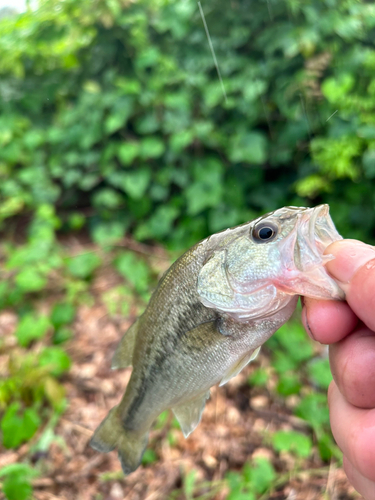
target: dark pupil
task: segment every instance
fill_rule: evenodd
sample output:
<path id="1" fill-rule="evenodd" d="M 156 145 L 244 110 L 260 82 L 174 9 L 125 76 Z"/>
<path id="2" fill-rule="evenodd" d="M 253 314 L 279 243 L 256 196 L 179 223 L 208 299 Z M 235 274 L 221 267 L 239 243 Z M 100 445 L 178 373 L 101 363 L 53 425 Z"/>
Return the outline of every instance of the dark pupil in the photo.
<path id="1" fill-rule="evenodd" d="M 271 228 L 267 227 L 264 227 L 260 229 L 259 233 L 259 237 L 264 240 L 271 238 L 273 234 L 273 230 Z"/>

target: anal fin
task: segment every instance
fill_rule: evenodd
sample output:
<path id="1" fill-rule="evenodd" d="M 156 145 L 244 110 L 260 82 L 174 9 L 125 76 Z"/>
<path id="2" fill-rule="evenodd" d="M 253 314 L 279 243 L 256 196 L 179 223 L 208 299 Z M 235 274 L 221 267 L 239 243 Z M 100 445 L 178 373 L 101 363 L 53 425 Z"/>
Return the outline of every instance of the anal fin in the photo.
<path id="1" fill-rule="evenodd" d="M 134 349 L 135 344 L 139 325 L 139 320 L 137 320 L 127 331 L 122 338 L 114 354 L 112 361 L 111 368 L 114 369 L 125 368 L 132 365 L 132 361 Z"/>
<path id="2" fill-rule="evenodd" d="M 179 423 L 185 438 L 187 438 L 195 429 L 199 423 L 205 406 L 206 402 L 210 395 L 210 391 L 207 392 L 194 399 L 187 403 L 182 404 L 172 408 L 172 410 L 177 419 Z"/>
<path id="3" fill-rule="evenodd" d="M 256 358 L 262 346 L 259 347 L 253 351 L 247 353 L 238 361 L 233 365 L 230 368 L 224 375 L 220 382 L 219 386 L 226 384 L 229 380 L 239 374 L 246 365 L 254 359 Z"/>

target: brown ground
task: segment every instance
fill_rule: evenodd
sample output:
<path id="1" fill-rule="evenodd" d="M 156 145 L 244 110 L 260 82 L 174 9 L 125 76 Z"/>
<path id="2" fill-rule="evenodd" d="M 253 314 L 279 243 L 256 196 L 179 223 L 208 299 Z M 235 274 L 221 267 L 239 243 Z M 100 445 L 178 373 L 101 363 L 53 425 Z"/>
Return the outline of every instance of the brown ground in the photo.
<path id="1" fill-rule="evenodd" d="M 165 426 L 151 431 L 150 444 L 158 460 L 147 467 L 142 466 L 128 477 L 124 478 L 115 452 L 100 455 L 87 445 L 93 431 L 111 407 L 117 403 L 123 393 L 130 375 L 130 370 L 110 371 L 110 363 L 116 344 L 134 318 L 109 317 L 106 309 L 100 300 L 100 292 L 116 284 L 116 277 L 98 278 L 94 285 L 97 300 L 93 306 L 81 306 L 74 325 L 75 337 L 66 347 L 73 361 L 72 368 L 63 380 L 69 404 L 68 409 L 60 420 L 55 432 L 65 441 L 65 447 L 58 443 L 52 444 L 47 456 L 39 457 L 38 467 L 44 472 L 34 482 L 34 499 L 39 500 L 168 500 L 172 491 L 181 490 L 172 497 L 178 500 L 194 498 L 224 500 L 229 491 L 223 479 L 228 470 L 240 470 L 245 462 L 256 456 L 264 456 L 271 460 L 280 478 L 277 489 L 261 499 L 296 500 L 350 500 L 359 498 L 349 484 L 342 469 L 322 463 L 317 453 L 308 460 L 298 460 L 287 453 L 277 455 L 267 443 L 267 435 L 279 429 L 306 430 L 306 423 L 292 415 L 293 397 L 284 401 L 266 388 L 250 388 L 247 382 L 249 372 L 260 364 L 266 367 L 270 364 L 266 354 L 261 354 L 253 364 L 224 387 L 213 389 L 200 425 L 186 441 L 170 417 Z M 0 449 L 0 467 L 29 458 L 28 451 L 35 438 L 30 443 L 22 446 L 17 451 Z M 0 335 L 12 339 L 16 318 L 11 312 L 5 312 L 0 315 Z M 183 492 L 184 480 L 191 470 L 196 470 L 196 483 L 203 485 L 196 489 L 193 496 L 186 496 Z M 1 500 L 5 497 L 0 493 Z"/>

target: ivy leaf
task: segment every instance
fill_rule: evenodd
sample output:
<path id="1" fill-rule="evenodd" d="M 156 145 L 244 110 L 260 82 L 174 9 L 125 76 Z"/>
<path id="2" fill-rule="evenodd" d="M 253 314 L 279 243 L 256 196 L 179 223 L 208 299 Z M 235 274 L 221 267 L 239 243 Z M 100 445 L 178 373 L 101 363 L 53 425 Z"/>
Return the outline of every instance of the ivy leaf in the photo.
<path id="1" fill-rule="evenodd" d="M 117 154 L 120 161 L 122 165 L 127 166 L 133 163 L 134 159 L 138 156 L 140 149 L 140 144 L 134 141 L 129 141 L 125 143 L 124 143 L 119 146 Z"/>
<path id="2" fill-rule="evenodd" d="M 232 162 L 242 162 L 252 164 L 263 164 L 267 158 L 267 142 L 265 136 L 258 132 L 238 132 L 230 142 L 228 153 L 229 157 Z"/>
<path id="3" fill-rule="evenodd" d="M 141 155 L 143 159 L 157 158 L 161 156 L 164 152 L 165 148 L 164 144 L 162 140 L 156 137 L 147 137 L 141 141 Z"/>
<path id="4" fill-rule="evenodd" d="M 137 200 L 143 197 L 148 186 L 150 182 L 151 176 L 151 172 L 149 168 L 144 167 L 138 169 L 133 172 L 129 172 L 124 176 L 123 181 L 123 188 L 126 193 L 132 198 Z"/>

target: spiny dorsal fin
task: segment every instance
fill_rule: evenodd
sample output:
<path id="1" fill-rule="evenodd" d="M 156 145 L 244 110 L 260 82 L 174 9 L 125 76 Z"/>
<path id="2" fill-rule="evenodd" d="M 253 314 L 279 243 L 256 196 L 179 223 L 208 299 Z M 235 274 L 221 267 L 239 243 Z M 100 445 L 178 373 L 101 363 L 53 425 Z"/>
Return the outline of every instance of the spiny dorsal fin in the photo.
<path id="1" fill-rule="evenodd" d="M 233 365 L 230 368 L 224 375 L 219 385 L 220 386 L 224 385 L 225 384 L 232 378 L 239 374 L 242 369 L 251 361 L 256 358 L 259 352 L 261 347 L 259 347 L 253 351 L 249 352 L 251 353 L 246 353 L 242 358 Z"/>
<path id="2" fill-rule="evenodd" d="M 177 419 L 179 423 L 185 438 L 187 438 L 189 434 L 193 432 L 199 423 L 205 406 L 206 401 L 210 395 L 210 391 L 208 391 L 191 401 L 185 404 L 180 405 L 172 408 L 172 410 Z"/>
<path id="3" fill-rule="evenodd" d="M 114 369 L 125 368 L 132 365 L 132 361 L 135 343 L 137 335 L 139 324 L 138 319 L 127 331 L 124 335 L 119 344 L 114 354 L 112 361 L 111 368 Z"/>

